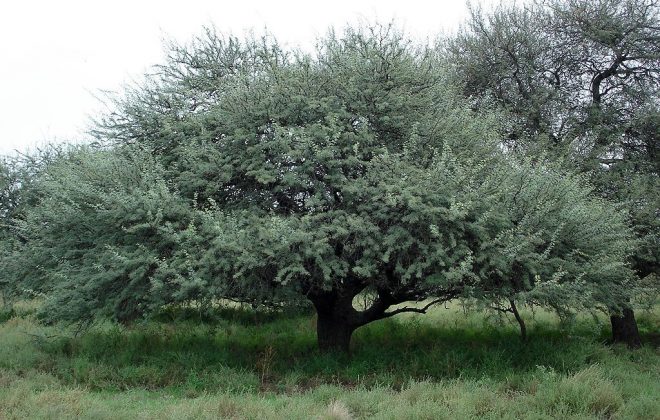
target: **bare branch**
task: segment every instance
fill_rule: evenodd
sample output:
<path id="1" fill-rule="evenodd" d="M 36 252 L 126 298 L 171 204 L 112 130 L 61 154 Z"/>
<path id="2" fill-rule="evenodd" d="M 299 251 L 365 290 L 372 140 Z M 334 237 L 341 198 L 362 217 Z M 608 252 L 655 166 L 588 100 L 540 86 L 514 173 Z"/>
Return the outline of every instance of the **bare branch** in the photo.
<path id="1" fill-rule="evenodd" d="M 448 301 L 454 298 L 459 294 L 454 293 L 449 296 L 433 300 L 422 308 L 408 307 L 404 307 L 394 310 L 390 312 L 383 312 L 377 319 L 382 319 L 391 317 L 398 314 L 405 313 L 418 313 L 425 314 L 429 308 L 439 303 L 443 303 Z"/>

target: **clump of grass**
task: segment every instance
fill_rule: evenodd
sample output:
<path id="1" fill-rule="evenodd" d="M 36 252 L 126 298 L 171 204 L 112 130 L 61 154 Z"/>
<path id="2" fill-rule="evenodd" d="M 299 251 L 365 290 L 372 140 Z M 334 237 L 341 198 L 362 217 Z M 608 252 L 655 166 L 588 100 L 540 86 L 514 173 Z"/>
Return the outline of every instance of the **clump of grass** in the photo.
<path id="1" fill-rule="evenodd" d="M 328 406 L 326 415 L 322 418 L 329 420 L 349 420 L 353 419 L 350 410 L 340 401 L 335 400 L 331 402 Z"/>

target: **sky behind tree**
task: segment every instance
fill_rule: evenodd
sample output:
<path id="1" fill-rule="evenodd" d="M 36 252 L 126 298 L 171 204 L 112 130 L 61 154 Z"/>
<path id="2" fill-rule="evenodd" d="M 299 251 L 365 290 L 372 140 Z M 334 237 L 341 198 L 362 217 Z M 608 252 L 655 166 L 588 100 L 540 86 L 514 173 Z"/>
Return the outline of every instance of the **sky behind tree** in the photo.
<path id="1" fill-rule="evenodd" d="M 241 35 L 251 32 L 263 33 L 265 28 L 286 46 L 311 49 L 316 39 L 333 26 L 337 28 L 361 22 L 394 21 L 416 38 L 433 38 L 441 33 L 454 31 L 467 16 L 468 10 L 466 3 L 452 0 L 430 2 L 423 0 L 398 1 L 394 0 L 337 0 L 326 2 L 296 1 L 264 1 L 248 0 L 236 1 L 190 0 L 186 2 L 164 0 L 95 2 L 80 0 L 23 0 L 2 2 L 0 6 L 0 118 L 0 155 L 16 150 L 24 151 L 49 142 L 84 141 L 90 118 L 103 112 L 104 107 L 98 98 L 101 91 L 121 91 L 123 85 L 140 78 L 153 65 L 163 61 L 163 39 L 170 39 L 183 43 L 201 32 L 203 25 L 215 25 L 219 31 Z M 484 5 L 493 4 L 495 0 L 481 0 Z"/>

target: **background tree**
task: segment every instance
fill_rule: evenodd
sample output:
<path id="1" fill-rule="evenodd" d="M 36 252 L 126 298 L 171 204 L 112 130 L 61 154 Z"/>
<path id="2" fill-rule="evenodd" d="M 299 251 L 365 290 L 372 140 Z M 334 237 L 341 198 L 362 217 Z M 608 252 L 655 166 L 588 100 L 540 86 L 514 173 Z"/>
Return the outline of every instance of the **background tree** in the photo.
<path id="1" fill-rule="evenodd" d="M 489 308 L 512 313 L 520 326 L 522 338 L 526 340 L 526 327 L 517 305 L 550 307 L 562 317 L 571 317 L 576 309 L 591 311 L 600 310 L 605 312 L 627 301 L 629 294 L 638 291 L 634 275 L 626 262 L 635 244 L 625 223 L 627 214 L 595 199 L 584 177 L 567 173 L 554 164 L 543 164 L 514 160 L 511 165 L 491 174 L 480 196 L 488 201 L 492 213 L 498 215 L 497 234 L 482 243 L 478 255 L 478 275 L 482 283 L 475 297 Z"/>
<path id="2" fill-rule="evenodd" d="M 471 99 L 476 107 L 497 104 L 509 112 L 507 147 L 533 155 L 550 157 L 578 170 L 589 173 L 600 194 L 625 204 L 631 214 L 640 242 L 633 258 L 637 272 L 649 285 L 656 283 L 660 270 L 658 264 L 658 157 L 658 96 L 660 61 L 659 11 L 657 2 L 644 0 L 595 0 L 591 1 L 553 0 L 522 6 L 501 6 L 487 14 L 474 7 L 467 26 L 446 46 L 464 94 Z M 623 313 L 612 316 L 615 341 L 625 341 L 634 346 L 640 344 L 631 308 L 624 308 Z M 630 333 L 621 335 L 622 328 Z"/>
<path id="3" fill-rule="evenodd" d="M 46 168 L 66 154 L 66 147 L 50 145 L 30 153 L 0 156 L 0 272 L 7 273 L 14 272 L 16 267 L 20 264 L 20 249 L 27 239 L 19 224 L 24 220 L 27 209 L 37 204 L 38 199 L 35 189 L 36 181 Z M 17 282 L 11 280 L 9 276 L 2 276 L 0 280 L 0 301 L 7 306 L 18 293 Z"/>

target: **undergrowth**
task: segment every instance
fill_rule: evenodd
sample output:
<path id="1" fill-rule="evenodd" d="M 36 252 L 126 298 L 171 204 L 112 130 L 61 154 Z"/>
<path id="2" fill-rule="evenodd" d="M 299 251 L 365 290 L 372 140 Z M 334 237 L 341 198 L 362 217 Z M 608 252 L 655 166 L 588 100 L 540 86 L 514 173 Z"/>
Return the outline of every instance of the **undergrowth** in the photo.
<path id="1" fill-rule="evenodd" d="M 602 320 L 583 317 L 571 326 L 563 326 L 549 313 L 538 313 L 530 323 L 530 341 L 522 343 L 516 329 L 509 323 L 502 324 L 479 313 L 465 314 L 458 307 L 438 308 L 427 316 L 410 316 L 377 322 L 358 330 L 354 336 L 351 357 L 319 353 L 316 349 L 314 316 L 307 314 L 267 313 L 235 308 L 203 314 L 189 308 L 169 309 L 153 318 L 126 328 L 109 323 L 96 325 L 77 335 L 74 327 L 40 325 L 34 318 L 32 306 L 16 306 L 11 316 L 0 324 L 0 418 L 79 416 L 117 418 L 120 412 L 131 418 L 136 409 L 154 418 L 168 417 L 163 407 L 184 417 L 225 417 L 252 418 L 271 417 L 285 412 L 342 418 L 379 416 L 388 418 L 491 417 L 528 417 L 525 412 L 552 417 L 602 417 L 652 418 L 660 412 L 660 355 L 653 341 L 660 322 L 656 312 L 641 312 L 638 320 L 646 346 L 637 351 L 605 344 L 608 325 Z M 73 399 L 81 405 L 78 412 L 51 413 L 52 409 L 72 403 Z"/>

